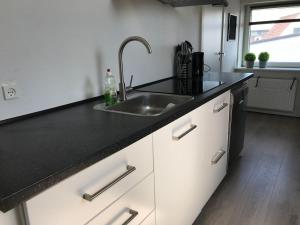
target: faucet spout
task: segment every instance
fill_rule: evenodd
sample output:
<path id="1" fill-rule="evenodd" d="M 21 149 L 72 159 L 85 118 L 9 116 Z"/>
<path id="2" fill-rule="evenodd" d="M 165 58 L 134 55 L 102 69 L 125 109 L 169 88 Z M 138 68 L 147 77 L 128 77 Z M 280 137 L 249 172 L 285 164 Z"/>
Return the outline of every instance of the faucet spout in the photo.
<path id="1" fill-rule="evenodd" d="M 137 41 L 143 44 L 146 48 L 149 54 L 153 53 L 150 45 L 144 38 L 137 36 L 131 36 L 133 37 L 129 37 L 123 41 L 119 49 L 118 57 L 119 61 L 119 71 L 120 81 L 119 86 L 120 100 L 123 101 L 127 100 L 126 89 L 124 78 L 123 69 L 123 53 L 124 49 L 128 43 L 135 41 Z"/>

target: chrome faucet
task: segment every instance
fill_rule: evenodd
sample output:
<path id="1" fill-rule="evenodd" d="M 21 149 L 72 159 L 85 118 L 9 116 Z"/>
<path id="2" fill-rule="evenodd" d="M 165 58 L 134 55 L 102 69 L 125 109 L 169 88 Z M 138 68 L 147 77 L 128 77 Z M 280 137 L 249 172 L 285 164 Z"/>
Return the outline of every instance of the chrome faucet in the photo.
<path id="1" fill-rule="evenodd" d="M 152 52 L 150 44 L 143 38 L 138 36 L 131 36 L 133 37 L 129 37 L 123 41 L 119 49 L 119 54 L 118 52 L 119 60 L 119 71 L 120 81 L 119 85 L 120 101 L 124 101 L 127 100 L 127 95 L 126 93 L 127 89 L 125 85 L 123 70 L 123 51 L 125 47 L 129 42 L 136 41 L 141 42 L 146 48 L 149 54 L 153 53 Z M 131 79 L 132 81 L 132 78 Z"/>

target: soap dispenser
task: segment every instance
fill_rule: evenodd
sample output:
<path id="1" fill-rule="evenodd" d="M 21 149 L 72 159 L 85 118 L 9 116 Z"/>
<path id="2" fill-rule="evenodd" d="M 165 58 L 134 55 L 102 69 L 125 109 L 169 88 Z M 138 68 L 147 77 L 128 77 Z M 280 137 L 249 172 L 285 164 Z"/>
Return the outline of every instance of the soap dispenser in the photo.
<path id="1" fill-rule="evenodd" d="M 104 97 L 106 106 L 110 106 L 116 104 L 117 102 L 117 95 L 116 82 L 115 78 L 112 74 L 110 69 L 107 69 L 104 84 Z"/>

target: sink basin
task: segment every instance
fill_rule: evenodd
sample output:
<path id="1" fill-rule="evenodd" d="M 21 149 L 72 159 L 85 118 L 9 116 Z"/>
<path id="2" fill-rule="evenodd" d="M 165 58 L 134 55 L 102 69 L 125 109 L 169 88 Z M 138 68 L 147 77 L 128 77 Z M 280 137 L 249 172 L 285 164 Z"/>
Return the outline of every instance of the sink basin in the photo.
<path id="1" fill-rule="evenodd" d="M 181 105 L 193 99 L 193 97 L 191 96 L 172 95 L 168 94 L 146 93 L 136 93 L 131 95 L 128 100 L 119 103 L 113 106 L 105 107 L 98 105 L 95 106 L 94 109 L 99 110 L 117 113 L 127 114 L 139 116 L 157 116 L 162 114 L 177 106 Z"/>

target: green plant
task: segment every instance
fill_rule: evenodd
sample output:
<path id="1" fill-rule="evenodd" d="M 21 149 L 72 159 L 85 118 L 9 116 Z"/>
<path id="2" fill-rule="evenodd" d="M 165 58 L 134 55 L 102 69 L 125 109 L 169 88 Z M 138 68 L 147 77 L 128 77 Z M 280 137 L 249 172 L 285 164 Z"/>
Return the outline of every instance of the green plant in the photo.
<path id="1" fill-rule="evenodd" d="M 268 61 L 270 56 L 268 52 L 261 52 L 259 55 L 258 60 L 259 58 L 259 61 L 267 62 Z"/>
<path id="2" fill-rule="evenodd" d="M 246 53 L 244 57 L 245 61 L 255 61 L 256 59 L 256 55 L 253 53 L 247 53 L 247 55 Z"/>

